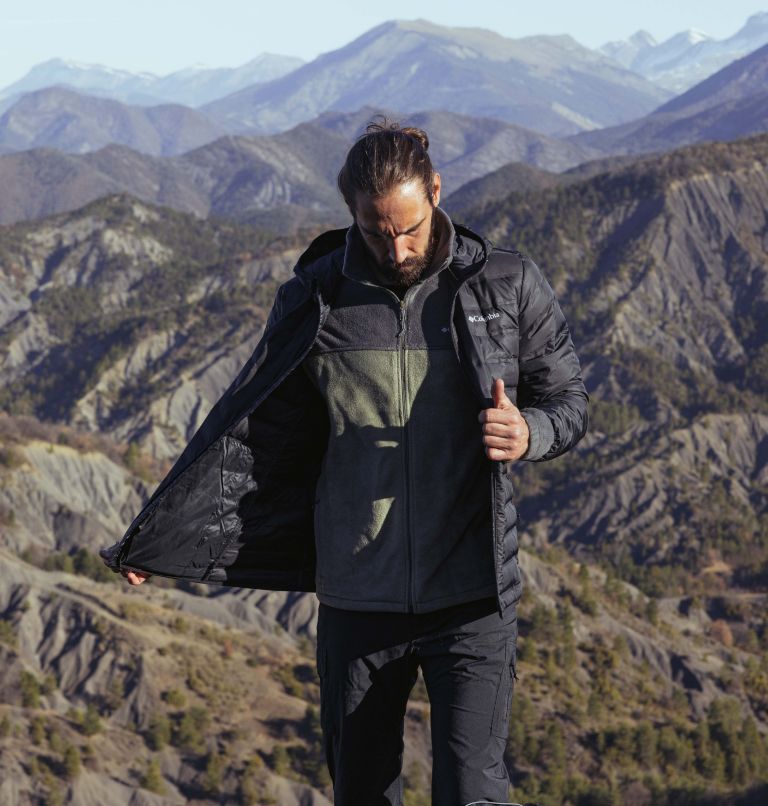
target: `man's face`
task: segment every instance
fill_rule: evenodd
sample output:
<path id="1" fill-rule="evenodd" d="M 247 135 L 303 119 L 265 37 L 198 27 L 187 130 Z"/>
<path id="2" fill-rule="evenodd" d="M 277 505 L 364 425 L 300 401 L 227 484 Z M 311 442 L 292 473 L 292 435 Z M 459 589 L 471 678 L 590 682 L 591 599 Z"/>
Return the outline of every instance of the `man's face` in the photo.
<path id="1" fill-rule="evenodd" d="M 362 237 L 380 272 L 389 284 L 406 289 L 418 280 L 433 258 L 435 246 L 434 229 L 434 205 L 439 204 L 440 190 L 440 176 L 435 174 L 432 202 L 426 197 L 423 186 L 417 181 L 409 182 L 398 186 L 385 196 L 375 197 L 357 194 L 355 208 L 355 219 Z"/>

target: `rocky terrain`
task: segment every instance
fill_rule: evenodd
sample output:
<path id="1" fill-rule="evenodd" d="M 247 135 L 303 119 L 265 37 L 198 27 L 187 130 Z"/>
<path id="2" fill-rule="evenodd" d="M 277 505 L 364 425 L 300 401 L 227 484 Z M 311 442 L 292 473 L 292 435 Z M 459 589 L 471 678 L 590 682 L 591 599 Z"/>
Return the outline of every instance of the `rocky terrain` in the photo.
<path id="1" fill-rule="evenodd" d="M 498 243 L 513 243 L 531 253 L 551 279 L 568 313 L 585 365 L 585 377 L 593 399 L 594 425 L 582 446 L 551 469 L 552 479 L 569 488 L 563 507 L 548 508 L 545 486 L 529 501 L 537 515 L 531 531 L 545 535 L 562 534 L 574 551 L 595 551 L 636 580 L 663 586 L 684 584 L 675 569 L 702 591 L 737 579 L 757 587 L 765 584 L 767 467 L 763 444 L 768 412 L 765 401 L 768 336 L 764 323 L 768 304 L 765 238 L 768 202 L 768 137 L 734 143 L 691 148 L 538 194 L 520 194 L 465 216 Z M 724 577 L 704 572 L 721 560 L 729 567 Z M 750 552 L 742 551 L 743 540 L 750 540 Z"/>
<path id="2" fill-rule="evenodd" d="M 768 776 L 768 635 L 765 622 L 768 563 L 767 343 L 768 137 L 693 147 L 648 160 L 585 170 L 564 182 L 520 176 L 520 191 L 466 207 L 462 217 L 501 245 L 522 247 L 536 259 L 558 292 L 578 345 L 592 402 L 592 430 L 574 452 L 554 462 L 517 467 L 526 591 L 521 610 L 517 692 L 506 753 L 517 797 L 549 805 L 764 803 Z M 0 655 L 0 801 L 12 803 L 326 803 L 329 792 L 318 744 L 317 687 L 313 671 L 314 597 L 182 585 L 156 578 L 135 591 L 105 571 L 93 552 L 120 534 L 257 342 L 276 284 L 287 277 L 311 230 L 278 239 L 258 227 L 197 218 L 120 194 L 45 220 L 0 227 Z M 408 708 L 407 806 L 428 803 L 428 711 L 420 683 Z"/>

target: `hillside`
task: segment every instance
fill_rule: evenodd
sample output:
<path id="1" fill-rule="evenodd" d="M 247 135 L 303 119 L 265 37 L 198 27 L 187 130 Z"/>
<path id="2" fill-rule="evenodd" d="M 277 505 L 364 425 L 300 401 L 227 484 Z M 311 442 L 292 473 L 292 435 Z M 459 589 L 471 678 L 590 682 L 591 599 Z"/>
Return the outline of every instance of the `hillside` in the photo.
<path id="1" fill-rule="evenodd" d="M 533 185 L 465 211 L 467 221 L 501 245 L 524 247 L 550 277 L 571 323 L 593 405 L 591 432 L 573 453 L 551 463 L 516 466 L 526 591 L 520 613 L 518 679 L 506 755 L 519 798 L 550 806 L 763 804 L 768 793 L 768 628 L 765 621 L 768 574 L 767 295 L 768 136 L 734 143 L 691 147 L 535 190 Z M 160 803 L 148 790 L 166 786 L 169 802 L 212 803 L 223 797 L 245 802 L 324 803 L 312 673 L 315 597 L 186 586 L 155 578 L 137 591 L 106 576 L 92 552 L 119 535 L 248 354 L 259 335 L 276 283 L 286 277 L 309 232 L 281 240 L 257 228 L 195 218 L 118 195 L 55 218 L 0 228 L 0 546 L 8 573 L 0 581 L 0 729 L 2 796 L 25 804 L 46 796 L 128 804 L 134 795 Z M 420 683 L 408 708 L 407 805 L 428 803 L 428 718 Z"/>
<path id="2" fill-rule="evenodd" d="M 257 342 L 278 281 L 287 278 L 303 241 L 277 241 L 269 233 L 248 227 L 204 222 L 166 208 L 152 208 L 123 195 L 100 200 L 73 214 L 63 214 L 39 224 L 0 229 L 0 387 L 0 407 L 14 414 L 29 414 L 45 420 L 79 425 L 123 441 L 129 440 L 158 459 L 177 455 L 229 378 L 234 376 Z"/>
<path id="3" fill-rule="evenodd" d="M 260 137 L 223 137 L 175 157 L 159 158 L 115 143 L 88 153 L 74 155 L 45 147 L 0 156 L 0 180 L 6 192 L 0 198 L 0 223 L 7 224 L 76 209 L 104 195 L 125 192 L 147 202 L 161 204 L 203 217 L 210 215 L 251 221 L 289 235 L 306 221 L 340 226 L 348 222 L 348 214 L 336 189 L 336 176 L 351 143 L 377 112 L 369 107 L 350 114 L 329 114 L 277 135 Z M 441 133 L 432 147 L 434 164 L 442 171 L 445 186 L 453 190 L 515 158 L 527 164 L 559 170 L 579 164 L 599 152 L 570 144 L 498 120 L 473 118 L 444 112 L 425 112 L 407 117 L 409 122 Z"/>
<path id="4" fill-rule="evenodd" d="M 467 183 L 481 178 L 508 163 L 515 162 L 551 172 L 563 171 L 578 165 L 599 154 L 596 150 L 578 146 L 568 141 L 556 139 L 517 125 L 491 118 L 462 115 L 445 111 L 429 111 L 404 114 L 367 107 L 351 113 L 326 113 L 318 117 L 313 124 L 340 134 L 351 144 L 364 130 L 366 125 L 378 115 L 384 114 L 403 125 L 417 126 L 431 134 L 430 158 L 443 179 L 443 186 L 453 192 Z"/>
<path id="5" fill-rule="evenodd" d="M 114 100 L 83 94 L 65 88 L 53 87 L 26 94 L 0 115 L 0 143 L 8 150 L 20 151 L 35 148 L 56 148 L 65 152 L 82 153 L 99 149 L 112 143 L 122 144 L 144 153 L 158 156 L 180 154 L 209 142 L 226 133 L 226 129 L 207 119 L 202 113 L 177 103 L 147 107 L 126 105 Z"/>
<path id="6" fill-rule="evenodd" d="M 624 154 L 666 150 L 688 144 L 714 140 L 732 140 L 763 132 L 768 128 L 768 93 L 766 81 L 768 77 L 768 44 L 740 59 L 735 61 L 690 89 L 661 106 L 648 115 L 624 124 L 578 135 L 572 138 L 572 142 L 614 154 Z"/>
<path id="7" fill-rule="evenodd" d="M 768 269 L 763 241 L 768 203 L 768 136 L 733 143 L 689 148 L 535 195 L 515 195 L 465 216 L 498 243 L 514 244 L 532 254 L 553 282 L 568 313 L 586 369 L 586 380 L 594 401 L 594 422 L 587 440 L 576 452 L 538 474 L 526 469 L 523 481 L 534 540 L 566 540 L 572 552 L 610 563 L 621 575 L 651 591 L 704 593 L 736 583 L 756 590 L 765 585 L 768 559 L 768 470 L 760 436 L 768 425 L 766 401 Z M 554 493 L 559 503 L 553 510 L 549 502 Z"/>

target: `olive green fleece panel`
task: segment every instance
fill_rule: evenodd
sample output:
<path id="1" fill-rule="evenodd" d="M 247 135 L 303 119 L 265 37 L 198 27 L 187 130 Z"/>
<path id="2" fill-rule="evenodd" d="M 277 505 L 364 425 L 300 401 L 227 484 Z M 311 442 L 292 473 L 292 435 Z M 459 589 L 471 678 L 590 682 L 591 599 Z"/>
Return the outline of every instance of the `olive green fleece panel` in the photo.
<path id="1" fill-rule="evenodd" d="M 495 595 L 491 525 L 488 504 L 491 466 L 484 454 L 477 408 L 452 350 L 345 349 L 311 355 L 303 364 L 327 403 L 331 431 L 316 494 L 317 593 L 321 601 L 332 606 L 368 610 L 425 612 L 480 597 Z"/>

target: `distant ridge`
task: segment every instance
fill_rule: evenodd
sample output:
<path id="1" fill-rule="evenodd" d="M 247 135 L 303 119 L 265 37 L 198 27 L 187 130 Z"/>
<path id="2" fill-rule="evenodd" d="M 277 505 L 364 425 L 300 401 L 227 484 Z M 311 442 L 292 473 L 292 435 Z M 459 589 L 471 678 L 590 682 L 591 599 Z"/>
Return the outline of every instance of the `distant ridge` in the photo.
<path id="1" fill-rule="evenodd" d="M 179 154 L 209 142 L 226 133 L 223 128 L 198 111 L 179 104 L 167 104 L 149 107 L 123 104 L 112 99 L 86 95 L 64 87 L 52 87 L 31 92 L 23 96 L 0 116 L 0 143 L 6 150 L 24 150 L 41 147 L 54 148 L 74 153 L 93 151 L 113 143 L 125 145 L 147 154 L 162 156 Z"/>
<path id="2" fill-rule="evenodd" d="M 710 140 L 732 140 L 768 130 L 768 44 L 747 56 L 734 62 L 648 115 L 626 124 L 597 131 L 582 133 L 571 138 L 573 142 L 612 153 L 635 153 L 666 150 L 688 144 Z"/>
<path id="3" fill-rule="evenodd" d="M 257 221 L 278 231 L 314 220 L 345 222 L 349 216 L 335 188 L 336 174 L 352 141 L 377 110 L 367 109 L 348 114 L 330 113 L 286 132 L 268 137 L 225 136 L 178 156 L 160 157 L 140 153 L 126 146 L 113 144 L 85 154 L 68 154 L 46 147 L 0 156 L 0 181 L 5 191 L 0 197 L 0 223 L 10 223 L 77 208 L 103 195 L 125 191 L 145 201 L 165 205 L 203 217 L 212 215 Z M 467 117 L 445 112 L 424 112 L 401 119 L 427 128 L 433 136 L 432 155 L 444 178 L 447 193 L 513 159 L 561 170 L 575 165 L 597 154 L 594 149 L 564 142 L 498 120 Z"/>
<path id="4" fill-rule="evenodd" d="M 301 66 L 304 60 L 294 57 L 263 53 L 243 65 L 233 68 L 209 68 L 201 66 L 192 66 L 161 76 L 148 72 L 134 72 L 58 58 L 48 60 L 32 67 L 25 76 L 0 90 L 0 101 L 55 85 L 66 86 L 84 93 L 106 97 L 126 103 L 151 106 L 164 103 L 172 103 L 197 106 L 255 83 L 273 80 Z"/>
<path id="5" fill-rule="evenodd" d="M 288 75 L 262 86 L 249 88 L 202 107 L 203 111 L 224 125 L 244 133 L 267 133 L 286 128 L 330 110 L 349 111 L 368 105 L 412 111 L 429 107 L 463 114 L 495 117 L 551 135 L 561 135 L 621 122 L 642 111 L 649 111 L 668 97 L 668 93 L 567 36 L 540 36 L 509 40 L 494 32 L 476 28 L 450 28 L 420 20 L 384 22 L 343 47 L 321 56 Z"/>
<path id="6" fill-rule="evenodd" d="M 683 92 L 734 61 L 743 57 L 768 43 L 768 10 L 751 15 L 741 29 L 732 36 L 722 40 L 718 40 L 700 31 L 690 30 L 678 33 L 659 44 L 647 31 L 639 31 L 627 40 L 605 43 L 600 50 L 624 66 L 642 75 L 657 84 L 677 93 Z"/>

